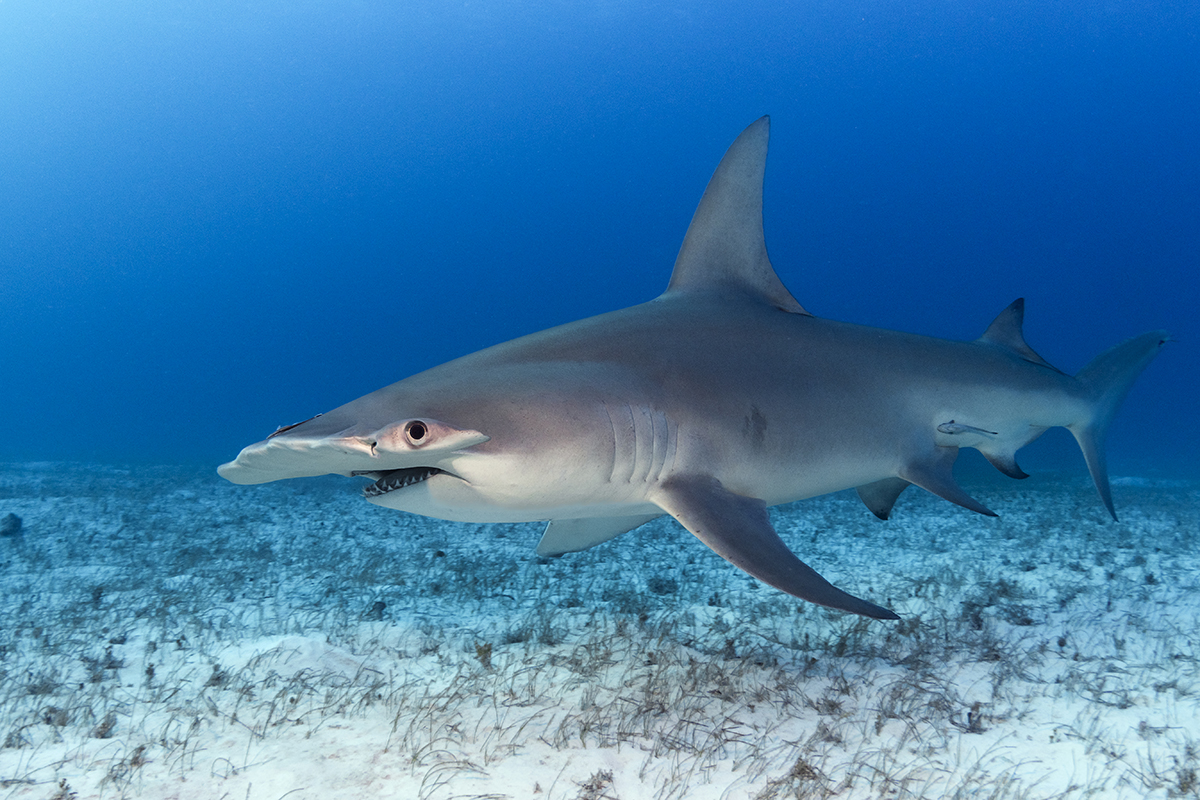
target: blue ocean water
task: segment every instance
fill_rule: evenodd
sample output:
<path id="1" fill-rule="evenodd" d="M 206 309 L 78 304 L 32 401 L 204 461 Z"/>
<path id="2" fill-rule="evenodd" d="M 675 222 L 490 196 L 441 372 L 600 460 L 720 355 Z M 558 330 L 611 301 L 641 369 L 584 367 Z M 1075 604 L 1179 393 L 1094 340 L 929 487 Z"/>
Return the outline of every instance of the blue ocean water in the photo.
<path id="1" fill-rule="evenodd" d="M 1162 326 L 1179 339 L 1139 379 L 1109 437 L 1112 472 L 1194 473 L 1200 369 L 1200 6 L 1193 2 L 741 2 L 227 2 L 3 0 L 0 11 L 0 460 L 221 462 L 265 434 L 450 358 L 524 333 L 650 299 L 663 289 L 688 220 L 721 153 L 745 125 L 767 112 L 773 121 L 765 200 L 766 239 L 779 275 L 815 315 L 954 338 L 973 338 L 1014 297 L 1027 297 L 1026 338 L 1051 363 L 1070 372 L 1121 339 Z M 1032 445 L 1022 464 L 1083 466 L 1068 436 Z"/>

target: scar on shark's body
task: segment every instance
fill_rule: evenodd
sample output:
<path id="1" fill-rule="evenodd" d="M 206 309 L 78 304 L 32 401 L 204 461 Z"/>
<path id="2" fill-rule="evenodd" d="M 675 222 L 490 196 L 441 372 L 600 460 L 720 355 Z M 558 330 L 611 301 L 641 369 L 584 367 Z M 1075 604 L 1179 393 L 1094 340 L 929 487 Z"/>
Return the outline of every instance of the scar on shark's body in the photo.
<path id="1" fill-rule="evenodd" d="M 281 428 L 219 468 L 220 475 L 239 485 L 326 474 L 368 477 L 365 498 L 374 504 L 441 519 L 474 522 L 549 521 L 536 552 L 556 556 L 598 545 L 666 513 L 734 566 L 779 589 L 807 601 L 879 619 L 897 619 L 892 611 L 837 589 L 794 555 L 772 528 L 767 507 L 853 487 L 873 514 L 886 520 L 902 491 L 913 484 L 980 514 L 994 513 L 959 487 L 951 471 L 960 447 L 975 447 L 1003 474 L 1024 479 L 1014 453 L 1052 427 L 1065 427 L 1076 437 L 1102 502 L 1115 519 L 1103 448 L 1105 432 L 1132 383 L 1169 338 L 1164 331 L 1149 332 L 1109 349 L 1071 377 L 1054 368 L 1029 347 L 1022 334 L 1023 299 L 1008 305 L 975 342 L 956 342 L 822 319 L 808 313 L 781 283 L 768 257 L 762 228 L 762 190 L 770 122 L 764 116 L 739 135 L 716 168 L 690 224 L 665 292 L 650 302 L 543 331 L 479 351 L 400 381 L 305 422 Z"/>

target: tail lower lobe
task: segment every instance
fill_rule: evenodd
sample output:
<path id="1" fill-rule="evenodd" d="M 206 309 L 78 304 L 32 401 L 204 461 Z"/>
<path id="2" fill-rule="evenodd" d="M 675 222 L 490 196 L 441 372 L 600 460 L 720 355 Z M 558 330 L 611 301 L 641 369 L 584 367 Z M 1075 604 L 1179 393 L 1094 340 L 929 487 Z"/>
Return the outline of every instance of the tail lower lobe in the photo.
<path id="1" fill-rule="evenodd" d="M 1092 413 L 1089 419 L 1069 427 L 1081 448 L 1091 476 L 1102 501 L 1113 519 L 1117 519 L 1107 473 L 1104 442 L 1109 425 L 1135 380 L 1170 339 L 1166 331 L 1160 330 L 1146 333 L 1113 347 L 1096 357 L 1075 376 L 1092 402 Z"/>

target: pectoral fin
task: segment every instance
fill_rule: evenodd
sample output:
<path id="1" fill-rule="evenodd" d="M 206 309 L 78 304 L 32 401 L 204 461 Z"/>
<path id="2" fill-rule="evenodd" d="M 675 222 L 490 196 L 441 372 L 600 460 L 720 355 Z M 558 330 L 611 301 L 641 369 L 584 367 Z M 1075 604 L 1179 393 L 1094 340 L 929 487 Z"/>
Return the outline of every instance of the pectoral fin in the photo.
<path id="1" fill-rule="evenodd" d="M 656 503 L 720 556 L 751 575 L 783 591 L 813 603 L 878 619 L 900 619 L 892 611 L 851 595 L 835 587 L 795 556 L 787 547 L 771 525 L 765 503 L 761 500 L 733 494 L 712 476 L 677 476 L 664 481 L 654 499 Z"/>
<path id="2" fill-rule="evenodd" d="M 559 556 L 566 553 L 580 551 L 600 544 L 661 516 L 660 514 L 623 517 L 601 517 L 577 519 L 562 519 L 550 521 L 536 549 L 537 555 L 545 557 Z"/>

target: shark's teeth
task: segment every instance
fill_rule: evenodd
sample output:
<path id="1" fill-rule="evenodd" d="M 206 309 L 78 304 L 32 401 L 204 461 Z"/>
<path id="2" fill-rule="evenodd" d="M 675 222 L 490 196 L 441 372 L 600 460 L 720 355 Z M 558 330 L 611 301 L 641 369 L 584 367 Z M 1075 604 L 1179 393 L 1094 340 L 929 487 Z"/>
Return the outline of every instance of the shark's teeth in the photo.
<path id="1" fill-rule="evenodd" d="M 429 466 L 389 471 L 385 473 L 375 482 L 364 487 L 363 492 L 365 497 L 375 497 L 422 482 L 443 471 Z"/>

